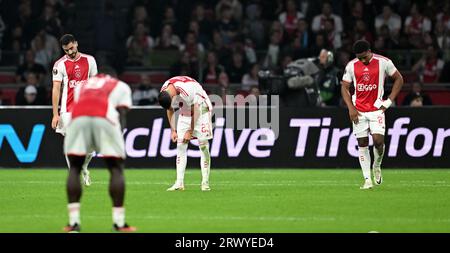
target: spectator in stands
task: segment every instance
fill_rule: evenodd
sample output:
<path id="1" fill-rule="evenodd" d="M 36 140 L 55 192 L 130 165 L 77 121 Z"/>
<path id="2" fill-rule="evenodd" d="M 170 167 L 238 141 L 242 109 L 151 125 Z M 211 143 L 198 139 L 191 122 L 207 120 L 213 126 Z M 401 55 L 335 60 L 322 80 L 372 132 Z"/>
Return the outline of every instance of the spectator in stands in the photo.
<path id="1" fill-rule="evenodd" d="M 253 41 L 257 49 L 262 49 L 265 45 L 266 41 L 266 31 L 265 24 L 261 17 L 262 13 L 261 6 L 258 4 L 250 4 L 246 9 L 246 18 L 244 22 L 244 27 L 243 31 L 246 36 Z"/>
<path id="2" fill-rule="evenodd" d="M 141 82 L 138 87 L 138 88 L 133 91 L 132 95 L 133 105 L 154 105 L 158 103 L 159 90 L 151 86 L 151 81 L 149 76 L 145 74 L 141 74 Z"/>
<path id="3" fill-rule="evenodd" d="M 447 1 L 445 1 L 443 6 L 436 16 L 436 21 L 437 23 L 442 22 L 447 30 L 450 30 L 450 3 Z"/>
<path id="4" fill-rule="evenodd" d="M 449 50 L 450 48 L 450 37 L 449 30 L 447 29 L 445 24 L 444 21 L 437 21 L 435 25 L 434 32 L 433 34 L 435 38 L 436 42 L 439 47 L 440 50 Z"/>
<path id="5" fill-rule="evenodd" d="M 216 16 L 217 19 L 221 19 L 223 14 L 224 14 L 222 10 L 225 7 L 230 9 L 230 13 L 232 14 L 232 18 L 237 21 L 239 21 L 242 19 L 242 15 L 243 11 L 242 5 L 239 0 L 219 0 L 215 8 Z"/>
<path id="6" fill-rule="evenodd" d="M 258 75 L 259 69 L 259 64 L 255 63 L 251 65 L 248 72 L 247 72 L 242 78 L 241 84 L 242 83 L 241 89 L 247 91 L 251 89 L 251 87 L 256 85 L 257 87 L 259 84 L 259 79 Z"/>
<path id="7" fill-rule="evenodd" d="M 179 26 L 178 28 L 177 18 L 175 14 L 174 8 L 171 6 L 166 6 L 164 13 L 164 15 L 162 21 L 162 25 L 170 25 L 175 32 L 175 33 L 179 33 L 180 31 Z"/>
<path id="8" fill-rule="evenodd" d="M 198 42 L 194 32 L 190 31 L 186 34 L 184 44 L 181 45 L 179 49 L 182 52 L 186 52 L 188 53 L 190 58 L 190 62 L 197 64 L 203 59 L 204 52 L 205 50 L 202 44 Z"/>
<path id="9" fill-rule="evenodd" d="M 151 27 L 150 18 L 147 11 L 146 7 L 143 5 L 138 5 L 134 7 L 134 9 L 133 16 L 131 21 L 131 25 L 129 29 L 130 31 L 135 32 L 136 28 L 139 25 L 137 24 L 142 24 L 148 29 Z"/>
<path id="10" fill-rule="evenodd" d="M 31 49 L 30 49 L 26 51 L 24 59 L 24 63 L 19 66 L 16 71 L 16 82 L 18 83 L 25 82 L 27 77 L 28 73 L 32 72 L 37 74 L 38 80 L 38 82 L 41 82 L 45 76 L 47 72 L 45 67 L 44 66 L 40 64 L 35 62 L 35 55 L 33 50 Z"/>
<path id="11" fill-rule="evenodd" d="M 399 35 L 401 29 L 402 21 L 400 16 L 392 11 L 392 9 L 390 5 L 384 5 L 383 7 L 382 14 L 378 15 L 375 19 L 375 27 L 377 34 L 380 34 L 383 27 L 384 26 L 388 28 L 388 31 L 393 38 L 397 38 Z"/>
<path id="12" fill-rule="evenodd" d="M 303 14 L 297 10 L 297 5 L 295 1 L 293 0 L 286 0 L 286 10 L 280 14 L 278 18 L 282 25 L 287 35 L 288 39 L 289 40 L 293 39 L 297 26 L 298 20 L 304 18 Z"/>
<path id="13" fill-rule="evenodd" d="M 199 28 L 199 37 L 201 42 L 204 43 L 205 40 L 209 42 L 210 40 L 211 42 L 212 38 L 211 34 L 213 33 L 214 25 L 213 21 L 206 17 L 205 10 L 205 8 L 203 4 L 200 3 L 195 6 L 193 11 L 191 20 L 196 21 L 198 22 Z M 207 43 L 202 45 L 207 46 Z"/>
<path id="14" fill-rule="evenodd" d="M 361 19 L 357 19 L 355 25 L 354 23 L 353 36 L 353 41 L 362 40 L 360 39 L 365 40 L 369 42 L 372 45 L 374 41 L 374 38 L 372 34 L 367 28 L 366 23 Z"/>
<path id="15" fill-rule="evenodd" d="M 246 63 L 243 56 L 241 52 L 237 51 L 235 51 L 232 56 L 232 60 L 225 67 L 227 73 L 229 77 L 229 79 L 231 83 L 240 83 L 245 73 L 247 72 Z"/>
<path id="16" fill-rule="evenodd" d="M 399 42 L 392 37 L 392 32 L 391 34 L 387 25 L 384 25 L 380 27 L 378 36 L 375 41 L 374 43 L 374 47 L 377 51 L 378 53 L 383 54 L 384 50 L 397 49 L 399 46 Z"/>
<path id="17" fill-rule="evenodd" d="M 337 32 L 336 33 L 334 19 L 329 18 L 329 19 L 324 20 L 324 32 L 327 36 L 328 45 L 332 46 L 332 48 L 337 49 L 338 49 L 342 46 L 342 42 L 341 33 Z"/>
<path id="18" fill-rule="evenodd" d="M 195 35 L 199 43 L 203 45 L 204 47 L 208 45 L 209 40 L 207 35 L 203 34 L 200 33 L 200 28 L 199 24 L 196 20 L 192 20 L 189 22 L 188 29 L 189 31 L 194 32 Z"/>
<path id="19" fill-rule="evenodd" d="M 329 48 L 328 37 L 326 33 L 324 32 L 320 32 L 315 35 L 315 43 L 313 43 L 311 48 L 310 49 L 310 55 L 316 56 L 320 54 L 320 51 L 324 48 Z"/>
<path id="20" fill-rule="evenodd" d="M 431 44 L 427 49 L 423 56 L 420 60 L 416 62 L 412 68 L 413 72 L 419 73 L 419 79 L 424 83 L 433 83 L 438 81 L 440 77 L 442 70 L 444 66 L 444 61 L 438 57 L 438 51 Z"/>
<path id="21" fill-rule="evenodd" d="M 44 27 L 47 33 L 57 38 L 58 38 L 62 35 L 63 29 L 61 22 L 61 20 L 56 15 L 55 10 L 53 5 L 47 4 L 45 6 L 41 15 L 38 22 Z"/>
<path id="22" fill-rule="evenodd" d="M 286 39 L 285 31 L 284 30 L 283 26 L 279 20 L 273 20 L 270 26 L 269 37 L 269 42 L 271 38 L 270 35 L 271 35 L 275 33 L 278 33 L 280 38 L 280 43 L 283 44 Z M 267 43 L 266 46 L 267 48 Z"/>
<path id="23" fill-rule="evenodd" d="M 210 51 L 215 51 L 217 56 L 218 63 L 219 63 L 223 65 L 227 63 L 230 59 L 231 51 L 229 47 L 223 43 L 223 40 L 221 35 L 219 31 L 215 30 L 213 33 L 213 40 L 208 49 Z"/>
<path id="24" fill-rule="evenodd" d="M 413 3 L 410 10 L 410 14 L 405 20 L 404 27 L 404 31 L 408 38 L 410 44 L 417 48 L 424 48 L 424 35 L 431 32 L 431 27 L 432 25 L 430 20 L 426 17 L 422 15 L 417 3 Z"/>
<path id="25" fill-rule="evenodd" d="M 314 38 L 312 34 L 310 32 L 308 28 L 308 24 L 306 20 L 304 19 L 300 19 L 299 21 L 298 19 L 297 27 L 293 43 L 292 42 L 292 47 L 294 58 L 298 59 L 299 58 L 304 58 L 310 56 L 310 54 L 309 50 L 311 46 L 313 38 Z"/>
<path id="26" fill-rule="evenodd" d="M 269 47 L 268 46 L 266 55 L 264 59 L 264 63 L 263 64 L 264 68 L 275 68 L 280 58 L 281 48 L 281 35 L 279 32 L 275 32 L 271 34 Z"/>
<path id="27" fill-rule="evenodd" d="M 223 5 L 221 9 L 221 12 L 220 19 L 217 23 L 217 28 L 220 33 L 225 44 L 231 43 L 238 32 L 239 25 L 233 17 L 232 9 L 231 7 L 227 5 Z"/>
<path id="28" fill-rule="evenodd" d="M 334 31 L 338 34 L 342 33 L 343 29 L 342 18 L 332 12 L 332 7 L 330 3 L 328 2 L 324 2 L 322 6 L 322 13 L 318 15 L 313 18 L 312 27 L 312 31 L 316 33 L 317 33 L 324 30 L 325 28 L 325 21 L 330 18 L 334 20 Z"/>
<path id="29" fill-rule="evenodd" d="M 216 53 L 213 51 L 209 51 L 207 54 L 206 64 L 206 68 L 203 71 L 203 78 L 202 76 L 203 83 L 208 84 L 218 84 L 219 82 L 219 74 L 225 71 L 224 67 L 222 65 L 218 64 Z"/>
<path id="30" fill-rule="evenodd" d="M 411 106 L 424 105 L 429 106 L 427 105 L 432 105 L 432 101 L 428 94 L 426 94 L 423 90 L 423 83 L 418 82 L 414 82 L 411 86 L 411 90 L 405 97 L 402 103 L 402 105 L 407 106 Z"/>
<path id="31" fill-rule="evenodd" d="M 48 104 L 47 94 L 47 90 L 43 86 L 39 86 L 38 83 L 37 75 L 32 72 L 27 73 L 26 86 L 20 88 L 16 95 L 16 105 L 44 105 Z"/>
<path id="32" fill-rule="evenodd" d="M 36 57 L 35 61 L 41 64 L 47 68 L 57 59 L 60 57 L 61 53 L 60 47 L 57 39 L 53 35 L 46 33 L 45 27 L 40 27 L 39 31 L 32 41 L 31 44 L 31 48 L 35 51 Z"/>
<path id="33" fill-rule="evenodd" d="M 178 61 L 173 64 L 170 68 L 170 75 L 173 76 L 185 76 L 198 77 L 198 72 L 197 68 L 198 64 L 195 63 L 190 61 L 190 57 L 189 53 L 185 51 L 185 52 L 181 53 L 180 58 Z"/>
<path id="34" fill-rule="evenodd" d="M 99 12 L 95 17 L 95 48 L 97 53 L 102 52 L 108 54 L 112 53 L 116 51 L 118 45 L 118 41 L 119 37 L 121 37 L 119 29 L 119 24 L 116 17 L 115 12 L 115 7 L 112 1 L 105 1 L 104 6 L 104 10 Z M 101 57 L 96 57 L 97 60 Z"/>
<path id="35" fill-rule="evenodd" d="M 135 29 L 134 34 L 127 39 L 126 45 L 128 53 L 127 64 L 135 66 L 144 66 L 144 57 L 152 50 L 154 46 L 154 42 L 153 37 L 149 36 L 148 27 L 146 27 L 144 23 L 137 23 Z"/>
<path id="36" fill-rule="evenodd" d="M 161 34 L 156 40 L 156 49 L 165 50 L 178 50 L 181 44 L 180 38 L 175 34 L 173 34 L 172 26 L 169 24 L 165 24 L 162 29 Z"/>

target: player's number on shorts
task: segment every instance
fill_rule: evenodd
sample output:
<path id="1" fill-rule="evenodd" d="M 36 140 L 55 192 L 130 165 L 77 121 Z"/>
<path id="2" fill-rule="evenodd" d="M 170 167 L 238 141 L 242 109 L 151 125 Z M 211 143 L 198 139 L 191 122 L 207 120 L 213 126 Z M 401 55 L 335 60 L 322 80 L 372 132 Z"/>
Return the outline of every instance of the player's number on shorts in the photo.
<path id="1" fill-rule="evenodd" d="M 383 124 L 383 117 L 381 116 L 376 117 L 378 118 L 378 122 L 379 124 Z"/>
<path id="2" fill-rule="evenodd" d="M 201 132 L 204 133 L 208 133 L 209 131 L 209 125 L 207 124 L 202 124 L 201 127 Z"/>

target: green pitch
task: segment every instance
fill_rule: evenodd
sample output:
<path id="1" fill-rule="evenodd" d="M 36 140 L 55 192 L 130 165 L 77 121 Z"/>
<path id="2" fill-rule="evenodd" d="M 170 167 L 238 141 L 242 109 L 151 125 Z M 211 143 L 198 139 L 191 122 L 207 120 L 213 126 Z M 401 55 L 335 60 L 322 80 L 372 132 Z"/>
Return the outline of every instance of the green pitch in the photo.
<path id="1" fill-rule="evenodd" d="M 384 184 L 364 192 L 358 188 L 363 183 L 360 169 L 319 169 L 309 170 L 279 169 L 263 169 L 259 170 L 247 169 L 212 169 L 211 174 L 211 192 L 200 192 L 200 169 L 188 169 L 185 178 L 186 191 L 180 192 L 165 192 L 167 188 L 175 181 L 175 169 L 155 170 L 136 170 L 128 169 L 125 173 L 127 185 L 126 196 L 126 214 L 128 223 L 138 227 L 138 232 L 161 232 L 165 233 L 206 232 L 228 233 L 237 232 L 349 232 L 366 233 L 370 231 L 385 232 L 450 232 L 450 169 L 411 169 L 407 170 L 387 169 L 383 170 Z M 67 222 L 65 183 L 67 175 L 67 170 L 19 169 L 0 169 L 0 232 L 62 232 L 62 228 Z M 103 169 L 91 169 L 93 184 L 88 188 L 83 187 L 83 195 L 81 203 L 81 222 L 82 232 L 111 232 L 111 203 L 107 190 L 109 174 Z"/>

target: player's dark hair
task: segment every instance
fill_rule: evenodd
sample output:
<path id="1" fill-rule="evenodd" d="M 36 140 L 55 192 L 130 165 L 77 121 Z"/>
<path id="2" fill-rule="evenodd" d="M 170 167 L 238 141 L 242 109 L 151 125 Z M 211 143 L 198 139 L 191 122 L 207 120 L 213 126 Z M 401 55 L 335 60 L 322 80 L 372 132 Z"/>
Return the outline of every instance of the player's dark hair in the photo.
<path id="1" fill-rule="evenodd" d="M 106 65 L 102 65 L 104 66 L 99 67 L 98 72 L 100 73 L 109 75 L 113 77 L 117 77 L 117 73 L 115 69 L 113 67 Z"/>
<path id="2" fill-rule="evenodd" d="M 370 43 L 365 40 L 357 40 L 353 45 L 353 51 L 355 54 L 359 54 L 367 51 L 370 50 Z"/>
<path id="3" fill-rule="evenodd" d="M 158 97 L 158 101 L 161 106 L 166 109 L 166 110 L 170 108 L 172 100 L 172 99 L 170 95 L 167 91 L 161 91 Z"/>
<path id="4" fill-rule="evenodd" d="M 67 45 L 72 42 L 75 42 L 76 41 L 75 37 L 71 34 L 67 34 L 63 35 L 60 39 L 60 45 L 62 46 Z"/>

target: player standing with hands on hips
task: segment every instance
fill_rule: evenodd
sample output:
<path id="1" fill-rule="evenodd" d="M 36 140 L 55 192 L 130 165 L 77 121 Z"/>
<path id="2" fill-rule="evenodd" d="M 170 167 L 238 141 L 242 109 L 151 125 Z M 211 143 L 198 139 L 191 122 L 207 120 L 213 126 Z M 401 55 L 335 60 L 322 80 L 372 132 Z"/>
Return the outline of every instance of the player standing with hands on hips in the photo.
<path id="1" fill-rule="evenodd" d="M 94 57 L 78 52 L 78 43 L 73 35 L 69 34 L 65 34 L 60 39 L 61 46 L 65 53 L 65 55 L 57 61 L 55 63 L 52 72 L 53 87 L 52 90 L 52 102 L 53 116 L 51 124 L 52 128 L 65 137 L 66 127 L 69 123 L 74 103 L 74 91 L 77 86 L 81 86 L 85 84 L 89 78 L 95 76 L 97 73 L 97 65 Z M 83 165 L 83 181 L 86 186 L 91 185 L 91 181 L 87 167 L 94 153 L 90 154 L 87 154 L 86 159 Z M 69 160 L 66 155 L 66 159 L 69 169 L 70 167 Z M 58 112 L 60 97 L 61 95 L 61 105 Z"/>
<path id="2" fill-rule="evenodd" d="M 106 67 L 102 73 L 92 78 L 85 85 L 76 87 L 74 98 L 74 103 L 71 121 L 67 127 L 67 134 L 64 141 L 64 150 L 70 161 L 70 167 L 67 185 L 69 224 L 63 229 L 68 232 L 78 232 L 80 228 L 80 201 L 82 192 L 80 180 L 80 174 L 87 154 L 95 150 L 102 155 L 110 173 L 109 192 L 113 205 L 112 209 L 113 231 L 122 232 L 132 232 L 137 229 L 128 225 L 125 221 L 124 197 L 125 193 L 125 181 L 123 171 L 125 155 L 124 140 L 121 132 L 126 125 L 126 114 L 132 105 L 131 90 L 127 84 L 115 78 L 115 71 Z"/>
<path id="3" fill-rule="evenodd" d="M 177 178 L 175 184 L 166 191 L 184 190 L 184 177 L 187 161 L 187 150 L 189 141 L 194 138 L 198 139 L 201 157 L 200 161 L 202 174 L 201 191 L 210 191 L 209 180 L 211 160 L 209 149 L 209 140 L 213 137 L 212 132 L 212 122 L 211 120 L 212 106 L 208 96 L 200 84 L 193 78 L 186 76 L 175 76 L 166 81 L 162 87 L 159 96 L 159 103 L 166 111 L 170 126 L 172 131 L 171 136 L 172 141 L 177 143 L 177 153 L 176 164 Z M 179 109 L 181 112 L 177 122 L 175 122 L 175 109 Z M 177 107 L 180 103 L 182 105 L 178 108 L 174 108 L 175 103 Z"/>
<path id="4" fill-rule="evenodd" d="M 401 90 L 403 83 L 403 77 L 396 68 L 391 60 L 383 56 L 372 53 L 368 42 L 364 40 L 359 40 L 354 43 L 353 48 L 356 58 L 349 62 L 345 69 L 341 84 L 341 91 L 342 97 L 348 107 L 350 119 L 353 124 L 353 133 L 357 138 L 359 154 L 359 160 L 365 181 L 361 189 L 369 189 L 373 187 L 371 176 L 371 159 L 369 149 L 369 134 L 371 134 L 374 142 L 374 161 L 372 165 L 374 181 L 376 185 L 382 184 L 381 165 L 385 148 L 384 142 L 385 128 L 385 112 L 391 105 Z M 384 88 L 384 84 L 386 75 L 392 78 L 394 82 L 391 93 L 387 100 L 383 100 Z M 353 96 L 350 95 L 349 89 L 352 82 L 355 88 Z"/>

